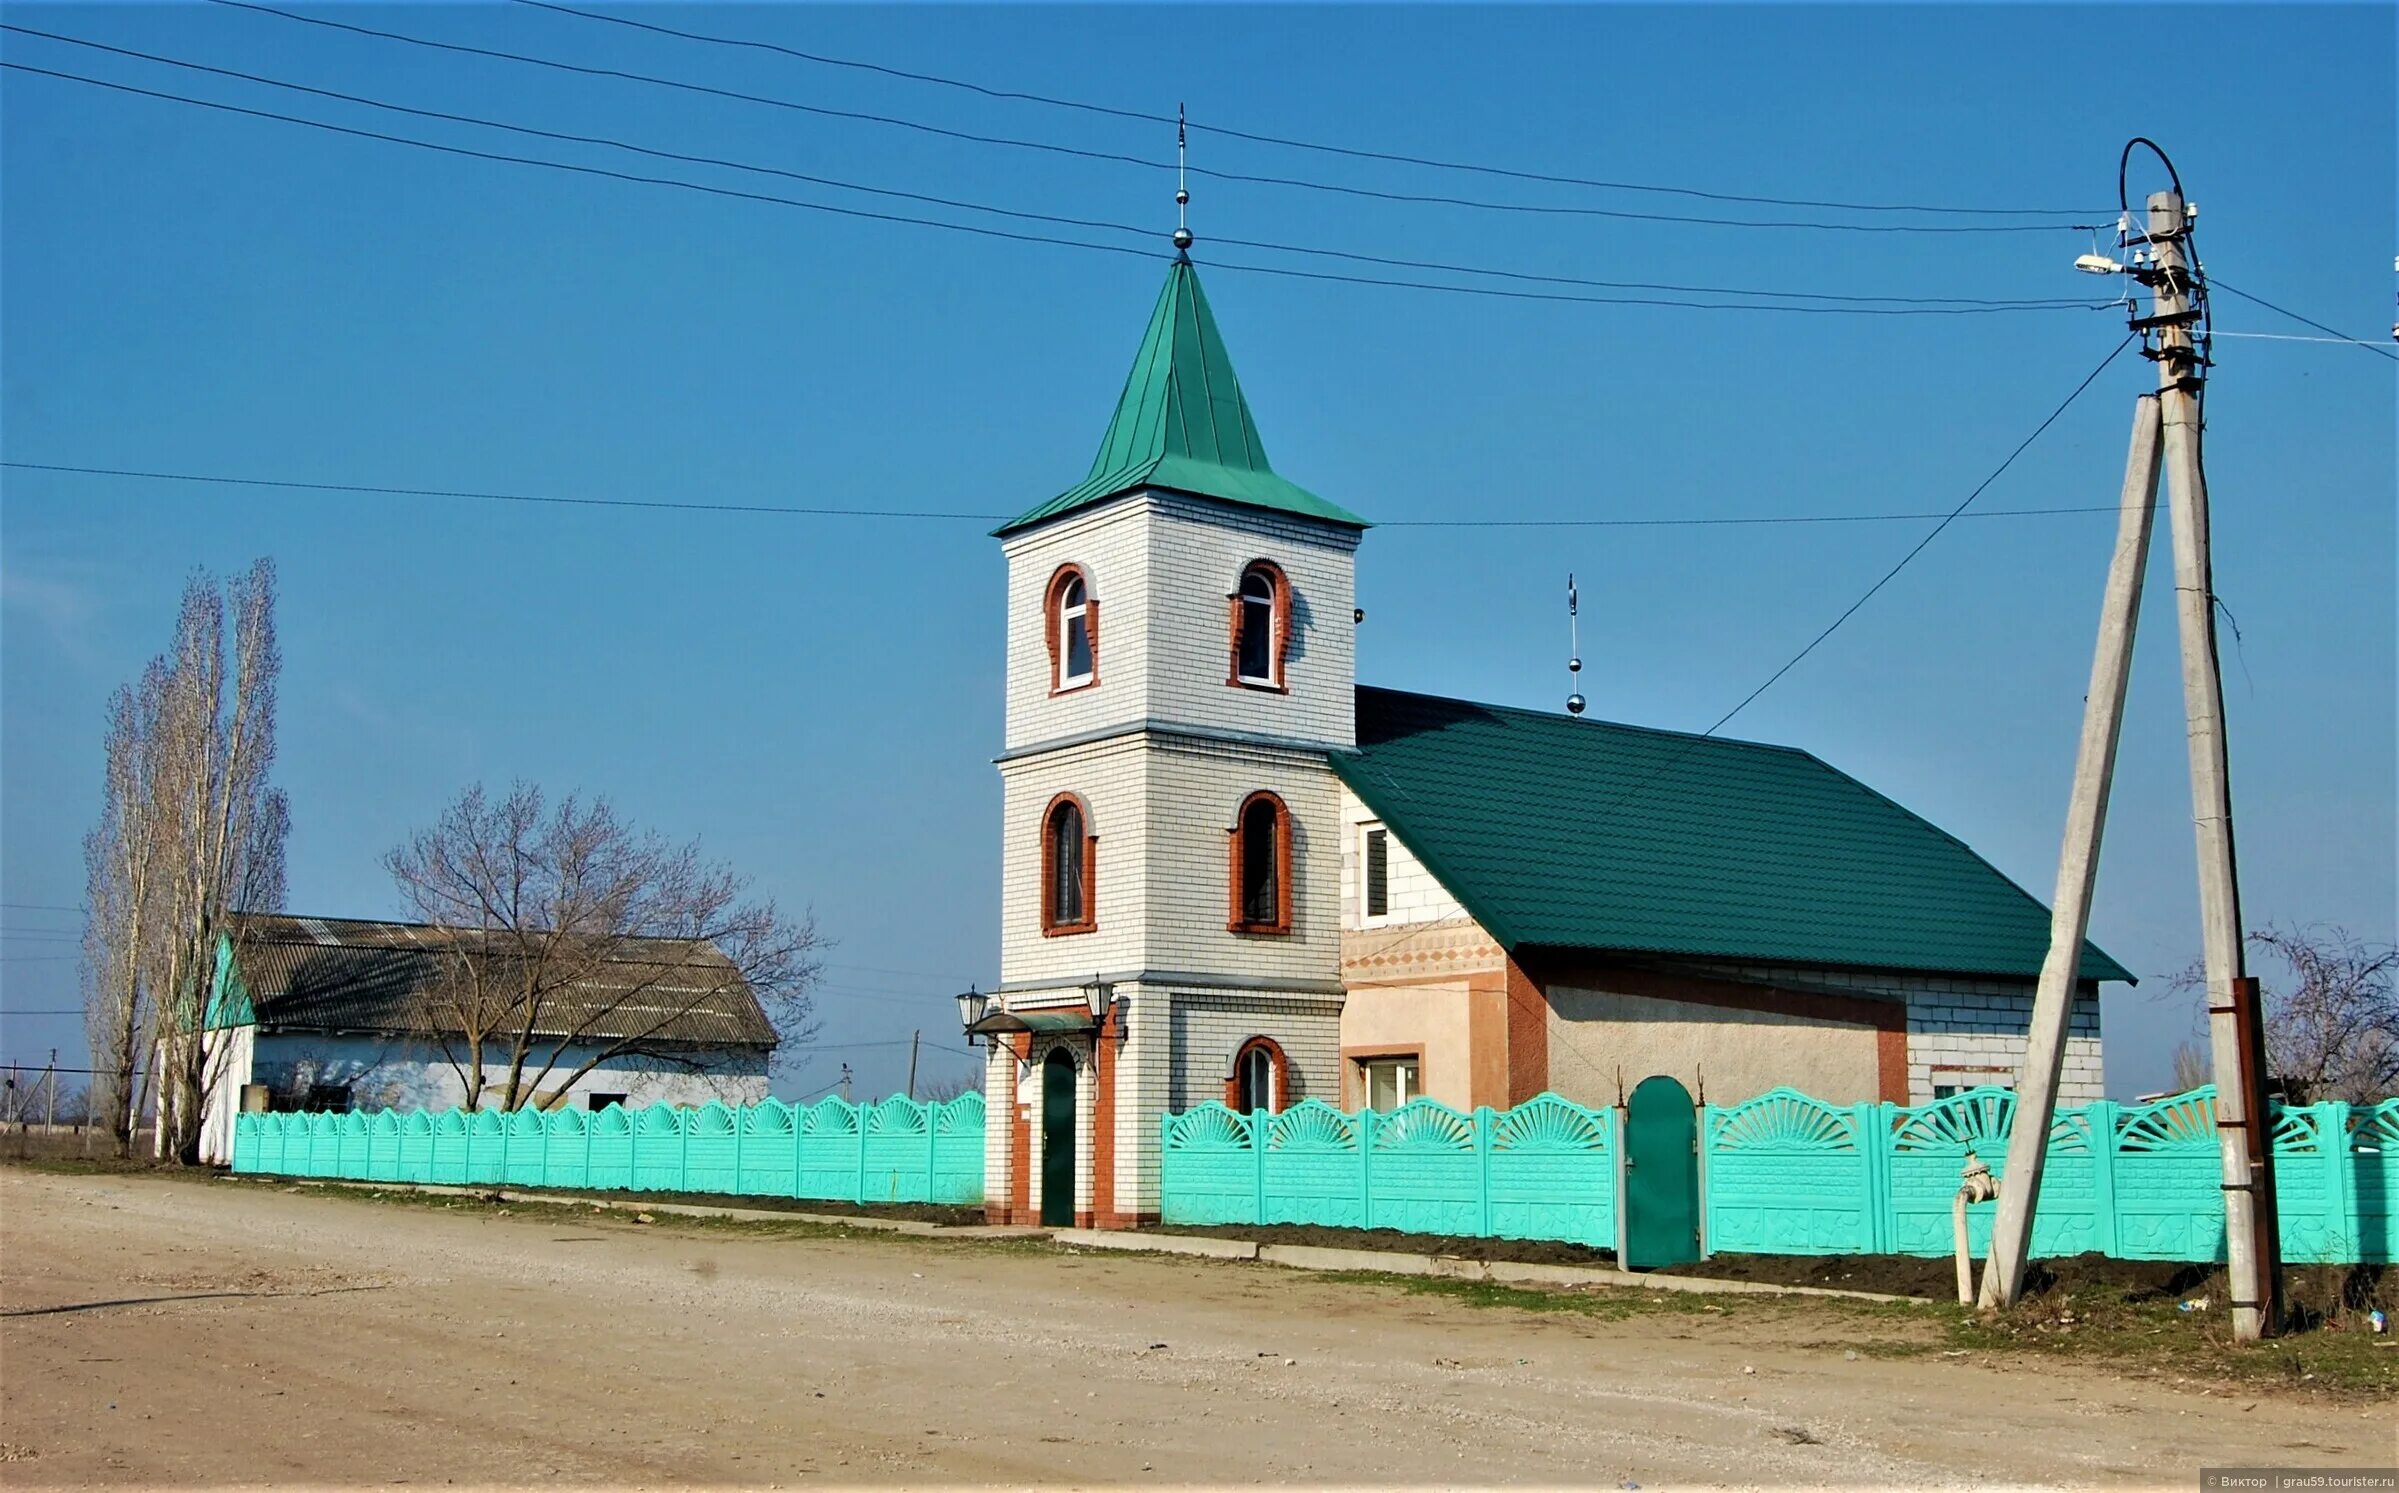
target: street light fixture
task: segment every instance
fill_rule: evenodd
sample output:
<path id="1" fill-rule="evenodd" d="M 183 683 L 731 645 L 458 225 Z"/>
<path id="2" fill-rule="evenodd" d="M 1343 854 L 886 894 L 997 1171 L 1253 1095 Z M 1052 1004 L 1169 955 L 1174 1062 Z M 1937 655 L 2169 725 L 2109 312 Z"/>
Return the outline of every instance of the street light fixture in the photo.
<path id="1" fill-rule="evenodd" d="M 966 1032 L 970 1047 L 974 1040 L 973 1028 L 981 1021 L 988 1007 L 990 998 L 971 986 L 969 990 L 954 997 L 958 1005 L 962 1026 Z"/>

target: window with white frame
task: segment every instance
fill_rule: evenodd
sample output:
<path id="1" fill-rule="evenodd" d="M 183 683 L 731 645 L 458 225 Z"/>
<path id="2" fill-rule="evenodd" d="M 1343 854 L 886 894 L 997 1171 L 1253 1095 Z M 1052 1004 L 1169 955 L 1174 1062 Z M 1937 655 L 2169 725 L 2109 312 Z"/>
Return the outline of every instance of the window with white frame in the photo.
<path id="1" fill-rule="evenodd" d="M 1081 573 L 1069 573 L 1057 590 L 1057 626 L 1060 643 L 1056 688 L 1067 689 L 1090 683 L 1094 676 L 1095 661 L 1087 583 Z"/>
<path id="2" fill-rule="evenodd" d="M 1369 1108 L 1379 1111 L 1395 1110 L 1421 1094 L 1420 1061 L 1415 1055 L 1362 1059 L 1359 1065 Z"/>
<path id="3" fill-rule="evenodd" d="M 1283 654 L 1289 631 L 1289 588 L 1279 568 L 1264 560 L 1245 568 L 1233 597 L 1233 684 L 1276 689 L 1282 688 Z"/>

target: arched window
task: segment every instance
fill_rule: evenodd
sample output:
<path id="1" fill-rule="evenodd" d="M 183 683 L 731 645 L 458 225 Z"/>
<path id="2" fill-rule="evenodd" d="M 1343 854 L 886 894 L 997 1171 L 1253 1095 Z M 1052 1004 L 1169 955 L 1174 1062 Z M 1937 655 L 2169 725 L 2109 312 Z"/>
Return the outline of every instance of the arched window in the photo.
<path id="1" fill-rule="evenodd" d="M 1291 629 L 1290 585 L 1280 568 L 1264 560 L 1247 566 L 1231 599 L 1231 684 L 1256 688 L 1283 689 L 1283 666 Z"/>
<path id="2" fill-rule="evenodd" d="M 1073 794 L 1061 794 L 1052 800 L 1044 816 L 1041 863 L 1042 889 L 1041 901 L 1042 929 L 1046 936 L 1087 932 L 1096 928 L 1095 889 L 1096 837 L 1090 834 L 1083 804 Z"/>
<path id="3" fill-rule="evenodd" d="M 1260 1036 L 1249 1039 L 1235 1053 L 1231 1077 L 1227 1081 L 1226 1104 L 1239 1113 L 1280 1112 L 1287 1102 L 1286 1059 L 1282 1049 L 1272 1039 Z"/>
<path id="4" fill-rule="evenodd" d="M 1291 925 L 1291 829 L 1288 811 L 1278 796 L 1261 790 L 1243 801 L 1231 831 L 1230 918 L 1227 926 L 1234 932 L 1279 934 L 1288 933 Z"/>
<path id="5" fill-rule="evenodd" d="M 1078 565 L 1062 566 L 1051 578 L 1045 600 L 1045 634 L 1053 671 L 1052 694 L 1079 688 L 1097 682 L 1098 605 L 1088 577 Z"/>

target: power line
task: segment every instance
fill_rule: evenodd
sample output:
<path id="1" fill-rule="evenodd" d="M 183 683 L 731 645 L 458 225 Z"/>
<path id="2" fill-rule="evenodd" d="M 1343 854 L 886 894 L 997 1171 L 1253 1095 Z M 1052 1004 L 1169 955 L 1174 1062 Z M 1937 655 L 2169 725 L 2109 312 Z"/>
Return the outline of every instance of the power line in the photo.
<path id="1" fill-rule="evenodd" d="M 2005 458 L 1897 562 L 1793 656 L 1700 734 L 1705 738 L 1714 735 L 1814 651 L 1938 538 L 1975 500 L 2013 466 L 2017 459 L 2078 400 L 2136 337 L 2127 334 Z"/>
<path id="2" fill-rule="evenodd" d="M 0 902 L 0 909 L 65 912 L 82 914 L 88 909 L 83 907 L 53 904 L 43 904 L 20 902 Z"/>
<path id="3" fill-rule="evenodd" d="M 1495 176 L 1554 185 L 1678 196 L 1722 202 L 1863 212 L 2001 216 L 2089 216 L 2096 210 L 1949 207 L 1923 204 L 1865 203 L 1738 194 L 1683 186 L 1621 182 L 1368 150 L 1251 131 L 1194 120 L 1187 127 L 1251 142 L 1365 160 Z M 581 18 L 709 44 L 766 51 L 825 66 L 850 69 L 953 88 L 996 100 L 1028 102 L 1149 124 L 1176 124 L 1179 118 L 1025 91 L 1002 89 L 965 80 L 806 51 L 766 41 L 695 32 L 540 0 L 517 0 L 522 4 Z"/>
<path id="4" fill-rule="evenodd" d="M 728 158 L 660 149 L 612 137 L 578 134 L 400 103 L 104 43 L 22 25 L 0 23 L 0 30 L 125 57 L 390 112 L 574 144 L 604 147 L 653 158 L 764 175 L 866 194 L 1044 224 L 1152 238 L 1152 230 L 1137 225 L 1029 211 L 875 185 Z M 1214 241 L 1229 247 L 1428 271 L 1602 289 L 1636 289 L 1687 294 L 1753 296 L 1850 304 L 2033 310 L 2111 309 L 2119 303 L 2064 297 L 2026 298 L 1921 297 L 1843 294 L 1747 287 L 1616 281 L 1392 257 L 1304 245 L 1227 238 Z"/>
<path id="5" fill-rule="evenodd" d="M 458 146 L 156 90 L 13 61 L 0 61 L 0 68 L 138 96 L 473 159 L 538 168 L 873 221 L 909 225 L 1021 243 L 1046 245 L 1153 260 L 1164 258 L 1157 251 L 830 204 L 691 181 Z M 1841 306 L 1704 301 L 1655 297 L 1595 296 L 1373 277 L 1216 260 L 1215 267 L 1228 272 L 1522 301 L 1806 315 L 1897 316 L 1985 315 L 2013 311 L 2075 309 L 2078 303 L 1995 307 Z M 245 0 L 211 0 L 221 4 L 243 4 Z"/>
<path id="6" fill-rule="evenodd" d="M 2380 349 L 2380 344 L 2356 338 L 2336 335 L 2316 336 L 2240 331 L 2215 328 L 2208 332 L 2210 338 L 2226 337 L 2230 338 L 2327 345 L 2350 345 Z"/>
<path id="7" fill-rule="evenodd" d="M 369 495 L 429 497 L 500 502 L 795 517 L 840 516 L 995 523 L 1005 522 L 1014 515 L 892 510 L 858 510 L 590 497 L 322 482 L 4 460 L 0 468 L 91 476 Z M 1897 522 L 1960 516 L 1952 512 L 1921 512 L 1624 518 L 1400 520 L 1375 525 L 1388 529 L 1733 527 Z M 2043 517 L 2117 512 L 2113 506 L 2063 506 L 1989 510 L 1961 516 L 1976 518 Z"/>
<path id="8" fill-rule="evenodd" d="M 1155 170 L 1169 169 L 1164 163 L 1126 154 L 949 128 L 899 116 L 841 109 L 620 69 L 588 66 L 535 55 L 433 39 L 289 11 L 247 0 L 211 0 L 211 3 L 387 41 L 676 90 L 827 117 L 899 128 L 970 143 L 1021 149 Z M 1500 212 L 1589 217 L 1698 226 L 1863 233 L 1962 234 L 2047 233 L 2089 225 L 1944 225 L 1835 223 L 1806 220 L 1766 221 L 1634 212 L 1596 207 L 1499 202 L 1434 194 L 1404 193 L 1305 179 L 1191 167 L 1191 174 L 1218 180 L 1301 189 L 1382 200 Z"/>
<path id="9" fill-rule="evenodd" d="M 509 166 L 531 166 L 652 187 L 677 187 L 681 190 L 774 206 L 793 206 L 797 209 L 885 223 L 902 223 L 913 228 L 937 228 L 948 233 L 970 233 L 988 238 L 1107 254 L 1125 254 L 1136 259 L 1161 259 L 1164 255 L 1152 250 L 1038 233 L 1017 233 L 1007 228 L 987 228 L 976 223 L 951 223 L 943 218 L 929 218 L 873 211 L 792 197 L 779 197 L 771 192 L 745 192 L 737 187 L 717 187 L 701 182 L 595 166 L 578 166 L 568 161 L 551 161 L 543 156 L 512 156 L 504 151 L 487 151 L 377 130 L 365 130 L 262 108 L 252 108 L 153 89 L 42 67 L 35 67 L 27 62 L 0 62 L 0 66 L 13 72 L 24 72 L 136 96 L 239 115 L 339 134 L 453 156 L 467 156 L 478 161 L 498 161 Z M 1492 286 L 1446 286 L 1436 281 L 1403 281 L 1385 276 L 1361 276 L 1267 264 L 1243 264 L 1220 260 L 1213 265 L 1232 274 L 1255 274 L 1359 286 L 1380 286 L 1397 290 L 1427 290 L 1444 295 L 1478 295 L 1499 300 L 1540 300 L 1575 305 L 1631 305 L 1700 312 L 1776 312 L 1814 317 L 1975 317 L 2012 312 L 2057 312 L 2061 310 L 2107 310 L 2117 302 L 2081 302 L 2077 300 L 2023 300 L 2019 302 L 1993 302 L 1989 305 L 1779 305 L 1775 302 L 1733 302 L 1729 300 L 1674 300 L 1656 295 L 1571 295 L 1553 290 L 1506 290 Z M 1296 254 L 1328 254 L 1353 260 L 1358 254 L 1273 244 L 1274 250 Z M 1041 219 L 1041 214 L 1027 214 L 975 204 L 959 204 L 973 210 Z M 883 187 L 855 187 L 851 189 L 916 198 L 908 192 L 891 192 Z M 1460 268 L 1458 274 L 1514 274 L 1514 271 L 1486 271 Z M 1738 295 L 1780 295 L 1777 290 L 1737 290 Z M 213 0 L 218 5 L 240 5 L 241 0 Z M 429 113 L 429 110 L 409 110 L 403 106 L 390 106 L 406 113 Z M 442 118 L 473 121 L 466 115 L 438 115 Z M 499 130 L 519 130 L 515 125 L 491 124 Z M 375 103 L 355 96 L 340 96 L 364 103 Z M 640 152 L 644 146 L 623 146 Z M 541 130 L 524 130 L 539 135 Z"/>
<path id="10" fill-rule="evenodd" d="M 2207 288 L 2222 290 L 2322 332 L 2341 342 L 2351 343 L 2388 360 L 2399 361 L 2399 354 L 2373 343 L 2345 336 L 2336 329 L 2234 286 L 2211 273 L 2206 280 Z"/>

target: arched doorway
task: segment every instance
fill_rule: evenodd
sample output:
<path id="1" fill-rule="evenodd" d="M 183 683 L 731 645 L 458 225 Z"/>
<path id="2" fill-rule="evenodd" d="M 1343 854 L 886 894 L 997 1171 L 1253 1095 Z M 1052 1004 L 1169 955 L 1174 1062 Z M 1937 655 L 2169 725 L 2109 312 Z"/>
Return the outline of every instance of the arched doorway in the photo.
<path id="1" fill-rule="evenodd" d="M 1040 1223 L 1049 1227 L 1073 1227 L 1076 1168 L 1076 1063 L 1065 1048 L 1053 1048 L 1044 1060 L 1042 1086 L 1042 1151 Z"/>
<path id="2" fill-rule="evenodd" d="M 1658 1074 L 1642 1081 L 1630 1095 L 1625 1129 L 1625 1267 L 1643 1269 L 1686 1263 L 1699 1258 L 1699 1213 L 1695 1111 L 1690 1093 L 1674 1078 Z"/>

